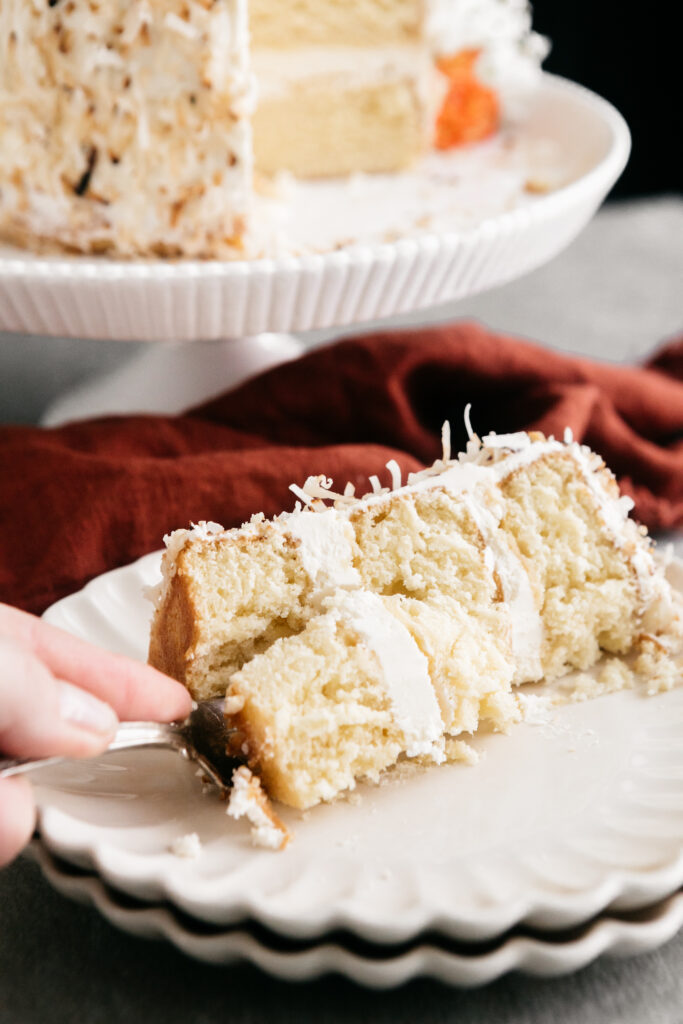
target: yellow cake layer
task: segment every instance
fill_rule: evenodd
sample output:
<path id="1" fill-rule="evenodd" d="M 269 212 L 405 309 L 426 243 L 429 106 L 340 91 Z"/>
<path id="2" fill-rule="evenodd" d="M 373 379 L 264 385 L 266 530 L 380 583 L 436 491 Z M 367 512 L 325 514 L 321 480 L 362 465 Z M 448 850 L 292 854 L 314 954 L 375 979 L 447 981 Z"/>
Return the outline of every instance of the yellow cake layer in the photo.
<path id="1" fill-rule="evenodd" d="M 253 119 L 255 169 L 269 175 L 285 170 L 301 178 L 327 177 L 362 172 L 390 172 L 409 166 L 424 147 L 425 135 L 423 112 L 415 83 L 408 79 L 354 88 L 323 81 L 295 85 L 284 95 L 263 98 L 259 103 Z"/>
<path id="2" fill-rule="evenodd" d="M 192 539 L 177 553 L 173 573 L 155 617 L 148 660 L 162 671 L 184 683 L 196 699 L 206 699 L 224 693 L 230 678 L 244 663 L 282 636 L 301 631 L 308 616 L 306 607 L 313 585 L 303 569 L 298 545 L 264 523 L 258 525 L 247 534 L 233 531 L 225 543 L 208 543 L 200 538 Z"/>

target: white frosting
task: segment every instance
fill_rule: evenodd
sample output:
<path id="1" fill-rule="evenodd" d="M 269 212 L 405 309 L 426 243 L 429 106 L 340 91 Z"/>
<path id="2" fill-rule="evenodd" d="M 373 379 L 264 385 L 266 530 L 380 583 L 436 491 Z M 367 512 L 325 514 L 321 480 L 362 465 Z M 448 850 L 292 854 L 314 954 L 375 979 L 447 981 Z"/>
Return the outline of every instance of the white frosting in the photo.
<path id="1" fill-rule="evenodd" d="M 331 507 L 318 512 L 305 509 L 286 518 L 284 524 L 285 531 L 300 541 L 300 551 L 303 564 L 314 585 L 317 597 L 323 597 L 339 588 L 352 588 L 361 586 L 360 574 L 353 564 L 353 530 L 347 518 Z"/>
<path id="2" fill-rule="evenodd" d="M 251 139 L 248 115 L 253 90 L 248 69 L 247 0 L 217 0 L 210 4 L 168 0 L 162 5 L 136 0 L 125 3 L 54 3 L 43 0 L 8 0 L 0 4 L 0 232 L 23 237 L 26 233 L 73 248 L 98 250 L 112 244 L 120 255 L 148 254 L 155 249 L 197 256 L 221 249 L 233 256 L 251 192 Z"/>
<path id="3" fill-rule="evenodd" d="M 497 573 L 510 619 L 510 641 L 514 664 L 513 684 L 541 679 L 543 674 L 541 657 L 544 634 L 544 626 L 525 566 L 498 529 L 500 518 L 484 505 L 476 502 L 468 496 L 465 500 L 468 508 L 487 546 L 485 553 L 490 559 L 485 559 L 492 573 Z"/>
<path id="4" fill-rule="evenodd" d="M 269 99 L 286 93 L 292 88 L 304 83 L 313 88 L 314 80 L 327 80 L 346 88 L 406 79 L 416 80 L 428 70 L 428 52 L 421 44 L 406 44 L 399 46 L 373 47 L 337 46 L 309 46 L 292 49 L 255 48 L 252 55 L 252 68 L 256 80 L 258 99 Z"/>
<path id="5" fill-rule="evenodd" d="M 444 760 L 443 741 L 443 724 L 437 700 L 430 679 L 428 661 L 405 626 L 391 614 L 380 597 L 368 591 L 358 590 L 344 593 L 334 599 L 334 613 L 340 614 L 357 633 L 365 644 L 377 655 L 383 674 L 385 687 L 390 700 L 395 721 L 404 734 L 407 756 L 430 755 L 438 762 Z"/>

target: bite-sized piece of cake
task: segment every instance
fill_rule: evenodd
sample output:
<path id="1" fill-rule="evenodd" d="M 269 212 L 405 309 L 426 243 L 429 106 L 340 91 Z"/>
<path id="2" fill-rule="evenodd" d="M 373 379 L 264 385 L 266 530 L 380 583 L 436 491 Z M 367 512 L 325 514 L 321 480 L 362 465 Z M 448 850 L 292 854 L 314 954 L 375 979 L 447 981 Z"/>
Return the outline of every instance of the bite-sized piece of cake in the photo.
<path id="1" fill-rule="evenodd" d="M 226 813 L 235 820 L 246 818 L 251 827 L 251 836 L 254 844 L 273 850 L 283 850 L 291 840 L 291 835 L 286 827 L 274 811 L 258 777 L 253 775 L 246 766 L 241 766 L 233 772 L 231 793 Z"/>
<path id="2" fill-rule="evenodd" d="M 247 0 L 157 0 L 109 0 L 105 3 L 34 0 L 15 0 L 0 7 L 0 238 L 35 247 L 56 245 L 70 250 L 95 253 L 113 251 L 121 255 L 239 255 L 251 188 L 250 80 L 248 74 Z"/>
<path id="3" fill-rule="evenodd" d="M 212 523 L 172 533 L 164 559 L 164 579 L 156 595 L 157 606 L 150 643 L 149 660 L 161 670 L 184 683 L 197 700 L 223 695 L 232 673 L 279 638 L 300 632 L 323 598 L 340 587 L 357 586 L 360 579 L 353 565 L 354 532 L 349 522 L 331 509 L 323 521 L 315 511 L 304 510 L 298 515 L 268 522 L 259 514 L 242 528 L 228 531 Z"/>
<path id="4" fill-rule="evenodd" d="M 354 786 L 357 777 L 377 779 L 382 770 L 396 763 L 401 753 L 444 761 L 442 720 L 430 678 L 428 661 L 407 629 L 392 615 L 392 607 L 400 598 L 381 598 L 365 590 L 340 592 L 327 602 L 328 610 L 312 619 L 301 634 L 277 642 L 233 677 L 230 689 L 230 708 L 239 710 L 230 717 L 238 730 L 234 746 L 258 752 L 258 770 L 270 795 L 294 807 L 306 808 Z"/>
<path id="5" fill-rule="evenodd" d="M 520 717 L 513 686 L 591 667 L 603 653 L 620 654 L 638 650 L 640 639 L 670 632 L 680 615 L 678 600 L 655 561 L 645 531 L 628 518 L 630 499 L 620 497 L 616 482 L 599 457 L 567 436 L 563 442 L 523 433 L 472 438 L 465 453 L 452 460 L 446 430 L 443 458 L 402 485 L 397 465 L 389 463 L 393 488 L 384 488 L 373 478 L 373 492 L 362 498 L 331 492 L 331 481 L 313 477 L 294 491 L 305 505 L 268 523 L 259 516 L 238 531 L 204 527 L 173 533 L 165 555 L 150 648 L 150 661 L 187 684 L 197 697 L 227 694 L 226 711 L 237 731 L 234 745 L 263 777 L 269 792 L 293 806 L 305 807 L 352 787 L 358 778 L 372 778 L 403 756 L 443 760 L 443 737 L 474 732 L 483 721 L 502 731 Z"/>

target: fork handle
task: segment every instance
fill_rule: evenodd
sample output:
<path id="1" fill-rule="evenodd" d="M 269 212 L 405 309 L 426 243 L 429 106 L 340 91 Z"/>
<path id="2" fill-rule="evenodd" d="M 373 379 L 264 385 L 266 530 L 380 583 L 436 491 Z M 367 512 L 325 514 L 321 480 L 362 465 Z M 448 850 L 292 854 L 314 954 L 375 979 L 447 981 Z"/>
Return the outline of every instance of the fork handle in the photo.
<path id="1" fill-rule="evenodd" d="M 176 725 L 152 722 L 122 722 L 119 726 L 112 741 L 103 753 L 144 747 L 159 746 L 180 750 L 184 745 Z M 8 758 L 0 757 L 0 778 L 30 771 L 68 760 L 64 757 L 32 758 Z"/>
<path id="2" fill-rule="evenodd" d="M 52 758 L 34 759 L 22 759 L 0 758 L 0 778 L 18 774 L 47 766 L 65 760 L 61 757 L 50 757 Z"/>

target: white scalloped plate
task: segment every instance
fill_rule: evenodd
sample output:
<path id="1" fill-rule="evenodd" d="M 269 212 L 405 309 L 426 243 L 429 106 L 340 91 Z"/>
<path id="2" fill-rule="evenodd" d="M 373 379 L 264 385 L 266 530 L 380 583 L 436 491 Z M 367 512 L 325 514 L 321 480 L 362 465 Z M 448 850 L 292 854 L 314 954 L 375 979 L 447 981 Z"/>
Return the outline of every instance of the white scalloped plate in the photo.
<path id="1" fill-rule="evenodd" d="M 215 931 L 176 914 L 170 907 L 134 903 L 106 887 L 98 877 L 73 869 L 51 856 L 41 843 L 35 840 L 29 851 L 53 887 L 70 898 L 95 906 L 108 921 L 126 932 L 148 939 L 165 938 L 193 958 L 219 964 L 250 963 L 270 974 L 291 981 L 307 981 L 327 973 L 338 973 L 372 988 L 389 988 L 419 977 L 430 977 L 458 987 L 472 987 L 488 983 L 513 970 L 549 977 L 570 973 L 587 965 L 603 954 L 622 957 L 649 952 L 669 941 L 683 926 L 683 891 L 628 917 L 607 916 L 591 922 L 579 930 L 568 934 L 556 933 L 551 936 L 508 934 L 494 948 L 456 945 L 424 939 L 406 948 L 355 946 L 338 936 L 330 936 L 324 942 L 307 945 L 275 941 L 245 928 Z"/>
<path id="2" fill-rule="evenodd" d="M 453 765 L 391 777 L 382 786 L 360 788 L 360 802 L 336 802 L 305 814 L 283 809 L 296 838 L 282 854 L 251 847 L 247 829 L 225 817 L 224 806 L 214 795 L 202 795 L 199 781 L 188 764 L 167 751 L 139 751 L 47 768 L 36 776 L 43 838 L 51 851 L 99 873 L 107 882 L 141 900 L 166 900 L 197 919 L 224 925 L 250 918 L 288 936 L 311 937 L 342 927 L 374 942 L 401 942 L 429 929 L 470 942 L 496 937 L 521 921 L 546 929 L 564 929 L 586 921 L 610 905 L 621 910 L 645 907 L 683 885 L 683 688 L 648 699 L 629 691 L 558 709 L 542 726 L 519 725 L 509 736 L 480 736 L 473 742 L 483 757 L 476 767 Z M 45 613 L 49 621 L 93 642 L 144 659 L 151 607 L 141 593 L 159 577 L 159 553 L 100 577 Z M 202 852 L 197 860 L 183 860 L 169 852 L 173 840 L 192 831 L 201 836 Z M 675 562 L 669 570 L 683 590 L 683 569 Z"/>
<path id="3" fill-rule="evenodd" d="M 450 301 L 514 279 L 553 257 L 584 227 L 622 171 L 629 154 L 630 136 L 623 119 L 610 104 L 576 84 L 545 74 L 524 119 L 510 135 L 475 148 L 444 155 L 433 154 L 409 173 L 339 182 L 299 183 L 282 203 L 290 222 L 283 256 L 234 262 L 160 261 L 116 261 L 103 258 L 37 256 L 8 246 L 0 247 L 0 330 L 97 339 L 195 341 L 304 330 L 373 320 Z M 530 195 L 524 183 L 534 179 L 554 189 L 546 194 Z"/>

